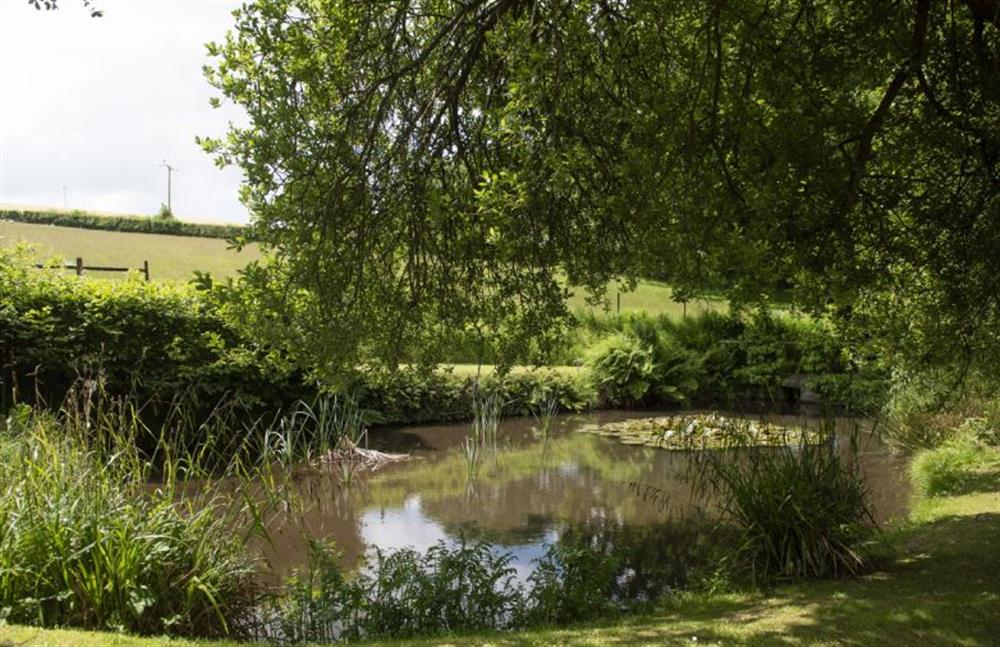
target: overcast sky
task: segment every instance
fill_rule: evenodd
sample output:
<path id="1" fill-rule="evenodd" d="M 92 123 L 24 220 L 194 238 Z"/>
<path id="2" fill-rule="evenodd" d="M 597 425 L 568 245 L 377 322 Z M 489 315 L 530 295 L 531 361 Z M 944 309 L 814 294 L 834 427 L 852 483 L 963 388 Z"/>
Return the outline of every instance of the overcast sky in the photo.
<path id="1" fill-rule="evenodd" d="M 241 175 L 237 169 L 220 170 L 194 142 L 195 135 L 222 135 L 229 120 L 240 122 L 242 113 L 229 104 L 215 111 L 207 103 L 213 93 L 200 72 L 207 60 L 204 43 L 222 38 L 233 22 L 231 11 L 242 2 L 225 0 L 96 0 L 105 16 L 91 19 L 79 0 L 61 0 L 59 11 L 35 11 L 26 0 L 0 0 L 0 203 L 63 207 L 63 186 L 68 208 L 137 213 L 155 213 L 166 200 L 166 170 L 159 165 L 163 158 L 180 169 L 173 181 L 173 211 L 179 218 L 197 220 L 246 221 L 246 211 L 237 198 Z"/>

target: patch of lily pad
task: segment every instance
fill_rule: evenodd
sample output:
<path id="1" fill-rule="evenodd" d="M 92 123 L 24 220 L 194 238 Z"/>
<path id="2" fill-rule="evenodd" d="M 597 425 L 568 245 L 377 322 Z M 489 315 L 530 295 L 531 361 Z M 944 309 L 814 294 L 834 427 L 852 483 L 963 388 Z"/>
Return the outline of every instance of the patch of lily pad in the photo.
<path id="1" fill-rule="evenodd" d="M 821 435 L 816 432 L 802 428 L 784 426 L 764 421 L 724 416 L 714 413 L 654 417 L 617 422 L 585 427 L 581 431 L 616 439 L 624 444 L 685 451 L 742 447 L 774 447 L 804 444 L 816 444 L 822 441 Z"/>

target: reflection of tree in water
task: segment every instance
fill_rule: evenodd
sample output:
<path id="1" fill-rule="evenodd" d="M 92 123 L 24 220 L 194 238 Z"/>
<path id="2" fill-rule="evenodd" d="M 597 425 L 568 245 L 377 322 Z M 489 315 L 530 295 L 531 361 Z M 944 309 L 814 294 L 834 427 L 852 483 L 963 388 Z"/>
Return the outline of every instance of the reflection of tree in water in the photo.
<path id="1" fill-rule="evenodd" d="M 337 549 L 343 553 L 343 566 L 351 568 L 366 548 L 360 529 L 360 516 L 363 511 L 357 503 L 364 487 L 362 482 L 346 488 L 334 474 L 320 474 L 296 479 L 295 486 L 299 505 L 271 511 L 264 520 L 269 541 L 263 542 L 261 550 L 275 575 L 283 576 L 307 564 L 309 540 L 334 540 Z"/>
<path id="2" fill-rule="evenodd" d="M 474 527 L 491 536 L 504 536 L 515 539 L 515 543 L 524 543 L 540 536 L 544 530 L 539 527 L 539 520 L 545 520 L 549 527 L 556 522 L 580 523 L 597 514 L 611 514 L 628 495 L 626 487 L 614 482 L 605 481 L 592 470 L 574 465 L 565 465 L 556 469 L 548 469 L 527 477 L 498 482 L 478 483 L 462 495 L 424 501 L 423 510 L 427 516 L 439 522 L 447 529 L 452 528 L 470 530 Z"/>
<path id="3" fill-rule="evenodd" d="M 690 484 L 684 480 L 689 459 L 684 453 L 624 445 L 602 437 L 571 432 L 542 440 L 513 443 L 501 451 L 495 467 L 491 457 L 477 478 L 471 479 L 456 445 L 368 474 L 359 474 L 347 488 L 331 475 L 314 474 L 297 482 L 296 489 L 306 505 L 302 513 L 270 514 L 265 521 L 277 549 L 264 545 L 263 551 L 281 573 L 306 563 L 307 545 L 303 532 L 316 539 L 332 538 L 345 555 L 344 566 L 351 567 L 367 547 L 361 523 L 366 514 L 382 512 L 403 514 L 411 524 L 431 526 L 449 536 L 480 537 L 505 548 L 541 543 L 549 532 L 563 535 L 566 540 L 588 531 L 595 540 L 610 537 L 614 526 L 623 529 L 617 543 L 632 542 L 641 567 L 644 560 L 655 566 L 658 559 L 674 574 L 685 572 L 680 566 L 696 556 L 683 536 L 687 528 L 655 530 L 667 519 L 683 520 L 686 525 L 701 523 L 692 517 Z M 892 509 L 904 491 L 897 484 L 902 475 L 895 460 L 876 442 L 862 458 L 876 497 L 886 510 Z M 431 427 L 401 432 L 401 442 L 429 447 L 446 447 L 452 439 L 464 437 L 465 426 Z M 655 488 L 657 500 L 651 500 L 630 484 Z M 407 500 L 416 501 L 416 509 L 403 512 Z M 693 539 L 704 541 L 704 529 L 699 527 Z"/>
<path id="4" fill-rule="evenodd" d="M 532 514 L 526 514 L 521 525 L 504 528 L 489 527 L 484 529 L 477 521 L 468 519 L 452 523 L 443 524 L 444 530 L 450 537 L 483 540 L 500 547 L 509 548 L 542 542 L 549 533 L 559 524 L 549 516 Z"/>
<path id="5" fill-rule="evenodd" d="M 620 600 L 651 600 L 672 590 L 687 587 L 700 577 L 709 573 L 723 553 L 732 534 L 705 520 L 691 519 L 680 522 L 665 522 L 640 526 L 625 524 L 609 519 L 595 519 L 585 524 L 569 526 L 559 538 L 560 548 L 583 548 L 603 554 L 615 560 L 620 565 L 615 594 Z"/>

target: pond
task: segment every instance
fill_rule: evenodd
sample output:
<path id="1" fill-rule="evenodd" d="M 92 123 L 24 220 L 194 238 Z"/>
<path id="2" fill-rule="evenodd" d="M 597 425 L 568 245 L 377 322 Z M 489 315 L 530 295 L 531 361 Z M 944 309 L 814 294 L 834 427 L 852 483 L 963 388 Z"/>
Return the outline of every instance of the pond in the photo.
<path id="1" fill-rule="evenodd" d="M 485 455 L 476 475 L 471 477 L 462 446 L 469 424 L 422 426 L 372 432 L 372 448 L 409 454 L 409 460 L 388 464 L 373 472 L 356 473 L 348 486 L 338 477 L 315 470 L 304 470 L 294 482 L 306 506 L 294 515 L 273 514 L 267 523 L 270 540 L 260 545 L 274 577 L 282 577 L 307 563 L 308 538 L 332 540 L 343 554 L 343 565 L 349 568 L 373 548 L 390 549 L 408 547 L 423 551 L 441 540 L 452 541 L 461 537 L 486 539 L 496 550 L 510 553 L 519 579 L 524 579 L 547 547 L 565 534 L 596 525 L 635 529 L 650 528 L 669 522 L 677 527 L 693 526 L 705 517 L 685 477 L 689 459 L 685 452 L 622 444 L 614 439 L 580 431 L 585 428 L 623 420 L 670 414 L 650 411 L 607 411 L 557 417 L 547 438 L 541 437 L 532 418 L 507 419 L 501 424 L 501 450 Z M 903 462 L 859 421 L 836 419 L 837 438 L 846 439 L 859 428 L 861 469 L 872 495 L 878 521 L 882 522 L 905 515 L 909 491 Z M 765 420 L 782 425 L 815 428 L 823 422 L 819 418 L 771 415 Z M 647 487 L 655 489 L 655 500 L 640 494 Z"/>

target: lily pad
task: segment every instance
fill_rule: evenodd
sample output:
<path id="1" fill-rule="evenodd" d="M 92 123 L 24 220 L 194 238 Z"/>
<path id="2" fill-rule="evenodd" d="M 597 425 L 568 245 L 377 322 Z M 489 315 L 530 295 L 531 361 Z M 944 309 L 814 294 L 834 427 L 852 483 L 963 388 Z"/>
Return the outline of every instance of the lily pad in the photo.
<path id="1" fill-rule="evenodd" d="M 757 446 L 762 447 L 774 447 L 799 444 L 815 444 L 821 442 L 820 434 L 801 428 L 783 426 L 763 421 L 723 416 L 715 413 L 655 417 L 630 420 L 583 428 L 579 431 L 617 439 L 623 444 L 644 446 L 683 451 Z"/>

